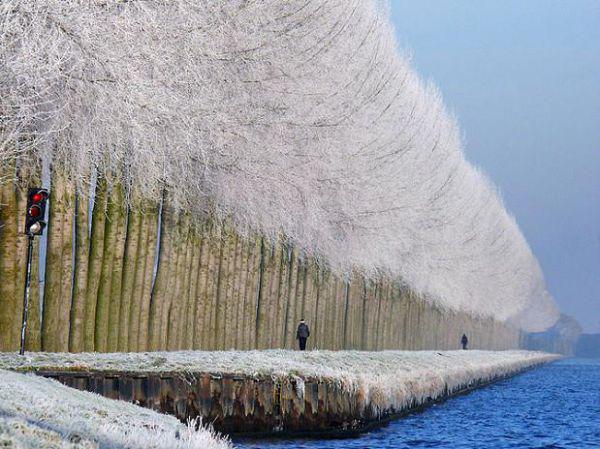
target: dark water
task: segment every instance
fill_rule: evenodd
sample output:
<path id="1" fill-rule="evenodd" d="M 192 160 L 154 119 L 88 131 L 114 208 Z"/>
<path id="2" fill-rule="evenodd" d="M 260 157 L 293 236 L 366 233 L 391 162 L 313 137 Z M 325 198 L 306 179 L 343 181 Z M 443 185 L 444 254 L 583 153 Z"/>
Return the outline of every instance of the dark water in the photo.
<path id="1" fill-rule="evenodd" d="M 422 412 L 394 422 L 386 427 L 369 433 L 355 439 L 333 440 L 248 441 L 236 442 L 239 448 L 283 449 L 296 448 L 300 449 L 421 448 L 600 448 L 600 360 L 569 359 L 554 363 L 476 391 L 468 395 L 451 399 Z"/>

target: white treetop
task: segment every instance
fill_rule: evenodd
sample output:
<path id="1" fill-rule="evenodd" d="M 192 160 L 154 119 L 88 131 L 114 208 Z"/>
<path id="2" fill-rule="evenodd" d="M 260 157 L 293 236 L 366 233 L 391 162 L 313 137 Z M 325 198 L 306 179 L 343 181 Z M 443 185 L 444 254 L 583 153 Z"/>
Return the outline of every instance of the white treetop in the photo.
<path id="1" fill-rule="evenodd" d="M 241 231 L 258 230 L 273 236 L 282 233 L 308 253 L 317 255 L 337 271 L 359 270 L 368 275 L 390 273 L 428 298 L 449 307 L 513 322 L 526 329 L 539 330 L 553 325 L 559 314 L 546 288 L 540 267 L 516 224 L 487 178 L 464 159 L 457 123 L 446 111 L 436 87 L 422 82 L 398 47 L 385 5 L 367 0 L 206 0 L 3 0 L 0 4 L 0 159 L 20 154 L 49 160 L 78 177 L 83 186 L 97 169 L 156 197 L 165 185 L 173 204 L 198 211 L 210 200 L 219 216 L 232 216 Z"/>

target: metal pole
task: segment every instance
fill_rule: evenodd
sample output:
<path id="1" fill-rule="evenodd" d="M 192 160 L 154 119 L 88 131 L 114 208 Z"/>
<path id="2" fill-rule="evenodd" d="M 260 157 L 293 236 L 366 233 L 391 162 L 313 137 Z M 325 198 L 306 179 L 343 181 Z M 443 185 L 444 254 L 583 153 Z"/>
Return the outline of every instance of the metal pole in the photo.
<path id="1" fill-rule="evenodd" d="M 28 309 L 30 286 L 31 273 L 32 253 L 34 236 L 32 234 L 28 234 L 27 264 L 26 271 L 26 279 L 24 291 L 24 301 L 23 305 L 22 326 L 21 330 L 20 351 L 20 355 L 24 355 L 25 349 L 26 331 L 28 315 Z"/>

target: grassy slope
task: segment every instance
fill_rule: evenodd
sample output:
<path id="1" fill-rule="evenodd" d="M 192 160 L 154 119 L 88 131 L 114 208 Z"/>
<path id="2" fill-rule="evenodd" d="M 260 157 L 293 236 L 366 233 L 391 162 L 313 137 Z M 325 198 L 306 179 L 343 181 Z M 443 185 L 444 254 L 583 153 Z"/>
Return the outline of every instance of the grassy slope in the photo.
<path id="1" fill-rule="evenodd" d="M 174 417 L 160 414 L 125 402 L 107 399 L 91 393 L 79 391 L 62 385 L 56 381 L 36 376 L 0 370 L 0 446 L 38 449 L 61 448 L 150 449 L 228 449 L 233 448 L 229 442 L 218 437 L 206 429 L 194 430 L 194 425 L 186 426 Z"/>

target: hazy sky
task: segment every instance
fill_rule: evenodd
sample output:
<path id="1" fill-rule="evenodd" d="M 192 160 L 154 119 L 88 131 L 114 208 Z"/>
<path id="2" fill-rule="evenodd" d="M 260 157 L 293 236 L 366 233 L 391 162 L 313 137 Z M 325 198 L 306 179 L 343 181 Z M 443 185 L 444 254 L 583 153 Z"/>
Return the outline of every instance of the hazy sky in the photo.
<path id="1" fill-rule="evenodd" d="M 577 318 L 586 331 L 600 332 L 600 0 L 391 0 L 392 14 L 400 45 L 412 52 L 414 64 L 424 78 L 433 80 L 440 88 L 450 111 L 457 116 L 463 133 L 467 158 L 486 172 L 499 187 L 507 207 L 513 213 L 543 268 L 549 289 L 564 312 Z"/>

